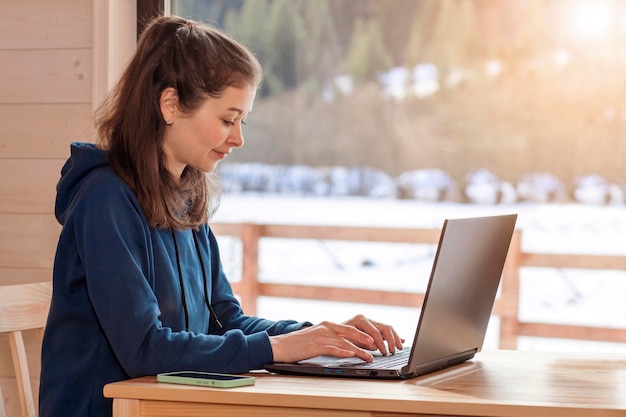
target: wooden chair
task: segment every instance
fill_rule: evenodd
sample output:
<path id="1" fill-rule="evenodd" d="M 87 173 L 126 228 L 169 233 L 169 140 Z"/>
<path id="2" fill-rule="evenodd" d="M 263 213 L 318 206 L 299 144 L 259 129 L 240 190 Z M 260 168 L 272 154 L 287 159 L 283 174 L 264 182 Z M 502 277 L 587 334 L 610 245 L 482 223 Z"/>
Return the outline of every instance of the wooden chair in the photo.
<path id="1" fill-rule="evenodd" d="M 6 417 L 6 413 L 3 402 L 3 396 L 1 388 L 0 391 L 0 417 Z"/>
<path id="2" fill-rule="evenodd" d="M 21 408 L 23 417 L 37 417 L 37 412 L 30 381 L 30 377 L 22 331 L 34 329 L 44 329 L 50 305 L 52 290 L 52 282 L 40 282 L 38 283 L 0 286 L 0 333 L 8 335 L 16 377 Z M 4 401 L 0 401 L 0 417 L 5 415 Z"/>

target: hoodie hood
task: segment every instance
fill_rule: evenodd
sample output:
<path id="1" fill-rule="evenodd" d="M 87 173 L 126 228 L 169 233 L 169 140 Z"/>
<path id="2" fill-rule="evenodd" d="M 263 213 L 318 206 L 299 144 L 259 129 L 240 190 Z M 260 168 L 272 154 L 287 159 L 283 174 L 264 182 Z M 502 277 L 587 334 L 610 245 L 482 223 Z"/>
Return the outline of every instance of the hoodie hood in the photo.
<path id="1" fill-rule="evenodd" d="M 76 142 L 71 144 L 71 156 L 66 162 L 61 171 L 61 177 L 56 187 L 57 193 L 55 205 L 55 214 L 56 218 L 60 224 L 64 224 L 66 217 L 68 208 L 77 191 L 89 175 L 93 172 L 104 167 L 108 167 L 108 162 L 106 152 L 98 148 L 95 144 L 89 143 Z"/>

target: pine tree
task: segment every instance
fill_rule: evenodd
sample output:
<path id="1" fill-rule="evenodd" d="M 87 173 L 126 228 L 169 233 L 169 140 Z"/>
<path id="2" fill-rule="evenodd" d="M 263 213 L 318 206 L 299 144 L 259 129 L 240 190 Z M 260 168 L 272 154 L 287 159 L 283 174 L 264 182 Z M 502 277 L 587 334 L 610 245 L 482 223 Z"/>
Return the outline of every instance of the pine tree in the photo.
<path id="1" fill-rule="evenodd" d="M 298 2 L 291 0 L 275 0 L 271 2 L 267 24 L 268 28 L 267 37 L 267 53 L 265 59 L 265 66 L 269 74 L 273 74 L 269 86 L 271 94 L 277 93 L 284 89 L 293 89 L 298 83 L 304 57 L 300 52 L 303 47 L 303 35 L 302 24 L 298 10 Z"/>
<path id="2" fill-rule="evenodd" d="M 263 61 L 264 57 L 267 53 L 267 41 L 266 43 L 267 34 L 266 23 L 258 16 L 267 16 L 268 8 L 267 0 L 255 0 L 253 1 L 245 1 L 240 11 L 233 9 L 229 10 L 226 15 L 224 25 L 226 31 L 237 40 L 248 47 L 256 55 L 259 60 Z"/>
<path id="3" fill-rule="evenodd" d="M 433 28 L 439 8 L 439 1 L 427 1 L 421 3 L 417 10 L 415 19 L 410 31 L 409 40 L 407 44 L 406 61 L 406 66 L 411 67 L 427 61 L 426 56 L 428 45 L 433 35 Z"/>
<path id="4" fill-rule="evenodd" d="M 377 21 L 372 19 L 364 20 L 359 18 L 355 25 L 346 62 L 346 67 L 349 73 L 354 76 L 356 80 L 362 82 L 375 80 L 378 72 L 388 69 L 391 64 L 391 59 L 389 55 L 385 50 L 383 43 L 379 25 Z"/>
<path id="5" fill-rule="evenodd" d="M 338 40 L 338 36 L 330 16 L 330 11 L 329 0 L 316 0 L 314 1 L 305 1 L 305 6 L 303 12 L 303 22 L 306 33 L 305 35 L 307 47 L 303 48 L 305 71 L 307 78 L 315 85 L 317 89 L 332 78 L 338 71 L 338 63 L 340 55 L 340 48 Z"/>

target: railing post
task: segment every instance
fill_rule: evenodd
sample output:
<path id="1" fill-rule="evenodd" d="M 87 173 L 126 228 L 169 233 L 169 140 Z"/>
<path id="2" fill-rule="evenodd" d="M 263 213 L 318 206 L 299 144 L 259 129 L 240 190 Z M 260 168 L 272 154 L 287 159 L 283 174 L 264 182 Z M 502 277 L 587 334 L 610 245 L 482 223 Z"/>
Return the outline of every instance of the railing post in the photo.
<path id="1" fill-rule="evenodd" d="M 517 349 L 517 343 L 519 323 L 520 270 L 522 262 L 522 250 L 521 245 L 522 235 L 521 231 L 516 230 L 513 235 L 503 272 L 501 290 L 501 299 L 503 308 L 500 318 L 500 332 L 499 349 Z"/>
<path id="2" fill-rule="evenodd" d="M 257 300 L 259 296 L 259 283 L 258 279 L 259 273 L 259 243 L 262 232 L 262 226 L 255 224 L 243 224 L 241 228 L 242 254 L 242 274 L 240 286 L 239 285 L 242 306 L 243 310 L 246 315 L 257 315 Z"/>

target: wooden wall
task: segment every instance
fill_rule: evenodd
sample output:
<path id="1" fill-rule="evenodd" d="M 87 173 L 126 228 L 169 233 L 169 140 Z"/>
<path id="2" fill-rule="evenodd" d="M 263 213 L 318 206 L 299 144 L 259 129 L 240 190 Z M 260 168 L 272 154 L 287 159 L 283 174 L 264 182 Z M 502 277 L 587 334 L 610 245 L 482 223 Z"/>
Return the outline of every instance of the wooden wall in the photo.
<path id="1" fill-rule="evenodd" d="M 109 14 L 134 10 L 135 0 L 21 0 L 3 2 L 0 14 L 0 231 L 0 285 L 50 280 L 55 249 L 60 227 L 54 217 L 55 186 L 65 159 L 69 156 L 69 144 L 73 141 L 92 141 L 92 113 L 95 103 L 102 98 L 116 73 L 114 66 L 126 58 L 119 55 L 118 37 L 128 35 L 124 30 L 113 31 L 117 22 Z M 0 384 L 9 416 L 19 416 L 19 402 L 7 337 L 0 337 Z M 25 334 L 33 388 L 37 397 L 38 393 L 41 337 L 38 332 Z M 126 17 L 133 27 L 133 34 L 123 45 L 135 45 L 136 15 Z"/>

